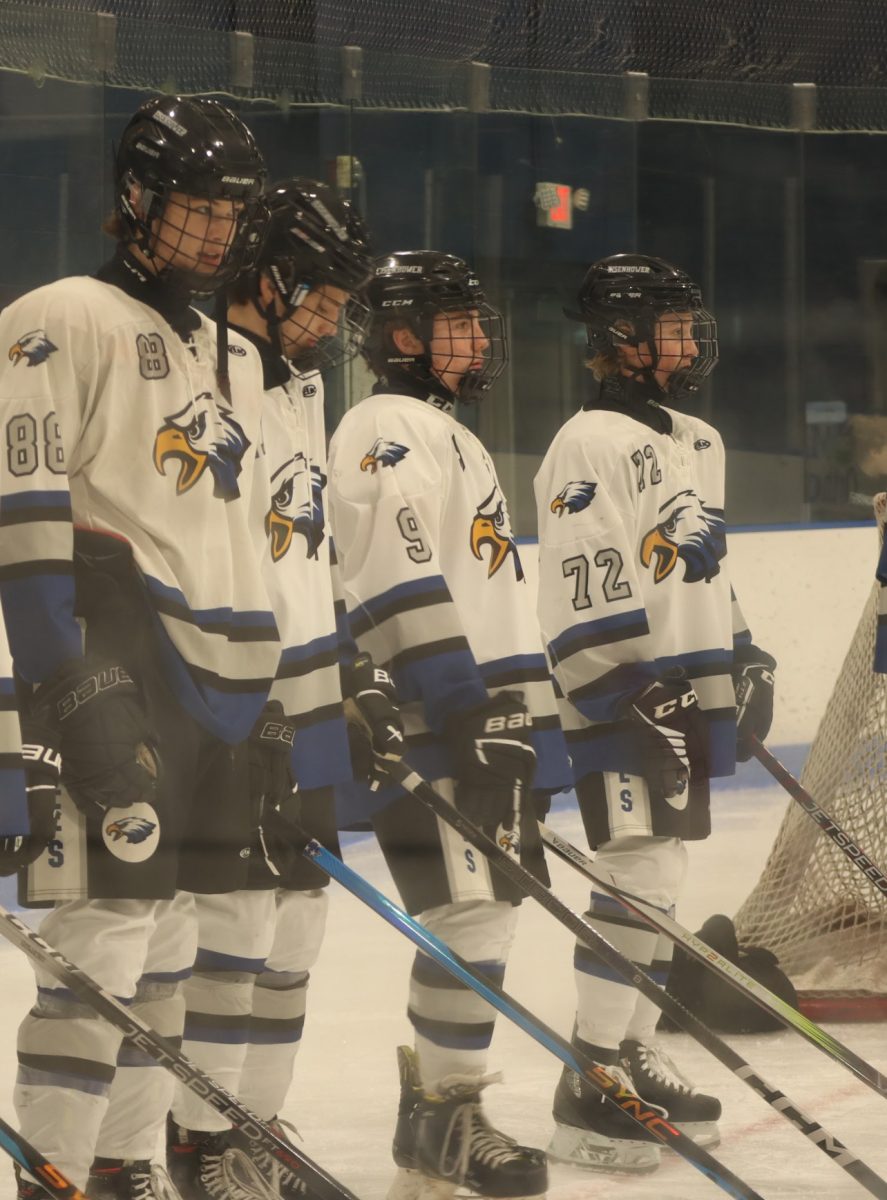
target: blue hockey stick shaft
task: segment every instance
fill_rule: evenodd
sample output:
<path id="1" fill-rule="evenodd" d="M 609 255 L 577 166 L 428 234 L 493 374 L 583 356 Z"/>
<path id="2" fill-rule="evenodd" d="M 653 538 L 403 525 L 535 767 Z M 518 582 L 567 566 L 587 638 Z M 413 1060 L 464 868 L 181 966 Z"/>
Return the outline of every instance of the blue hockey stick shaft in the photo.
<path id="1" fill-rule="evenodd" d="M 336 856 L 312 838 L 303 851 L 308 858 L 389 923 L 452 975 L 474 991 L 571 1069 L 584 1078 L 599 1092 L 613 1101 L 640 1127 L 661 1143 L 672 1148 L 729 1195 L 744 1200 L 762 1200 L 759 1194 L 706 1151 L 632 1093 L 602 1067 L 580 1053 L 567 1041 L 492 982 L 476 974 L 465 960 Z"/>

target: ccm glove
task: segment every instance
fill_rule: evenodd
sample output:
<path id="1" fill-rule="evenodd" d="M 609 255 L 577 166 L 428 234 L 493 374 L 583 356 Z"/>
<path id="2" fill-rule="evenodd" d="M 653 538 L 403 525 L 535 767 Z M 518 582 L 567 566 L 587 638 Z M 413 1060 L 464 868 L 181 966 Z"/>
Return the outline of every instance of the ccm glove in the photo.
<path id="1" fill-rule="evenodd" d="M 353 770 L 356 778 L 368 780 L 375 788 L 379 782 L 376 758 L 400 760 L 404 752 L 404 729 L 400 717 L 394 685 L 388 672 L 375 664 L 369 654 L 362 652 L 348 665 L 342 667 L 342 684 L 349 724 L 348 731 Z"/>
<path id="2" fill-rule="evenodd" d="M 96 807 L 103 811 L 115 807 L 128 807 L 138 802 L 154 803 L 159 769 L 159 760 L 137 685 L 121 664 L 89 657 L 67 663 L 34 691 L 32 713 L 42 726 L 58 730 L 63 765 L 61 779 L 76 804 L 84 811 Z"/>
<path id="3" fill-rule="evenodd" d="M 519 692 L 503 691 L 483 705 L 451 717 L 447 724 L 447 734 L 456 767 L 456 806 L 463 815 L 478 826 L 497 826 L 503 823 L 508 829 L 519 816 L 521 792 L 531 786 L 536 764 L 536 754 L 531 741 L 532 719 Z"/>
<path id="4" fill-rule="evenodd" d="M 772 721 L 776 661 L 770 655 L 753 645 L 736 647 L 732 674 L 736 704 L 737 747 L 736 754 L 737 761 L 744 762 L 752 756 L 751 736 L 763 741 L 769 732 Z"/>
<path id="5" fill-rule="evenodd" d="M 706 778 L 708 773 L 707 752 L 708 731 L 706 722 L 699 708 L 696 694 L 689 681 L 653 682 L 629 702 L 628 715 L 637 722 L 644 758 L 643 772 L 653 799 L 683 796 L 692 778 Z"/>
<path id="6" fill-rule="evenodd" d="M 58 731 L 49 724 L 35 716 L 25 716 L 21 718 L 22 746 L 30 831 L 28 835 L 0 837 L 0 876 L 10 875 L 34 862 L 48 846 L 55 833 L 55 816 L 61 767 Z"/>

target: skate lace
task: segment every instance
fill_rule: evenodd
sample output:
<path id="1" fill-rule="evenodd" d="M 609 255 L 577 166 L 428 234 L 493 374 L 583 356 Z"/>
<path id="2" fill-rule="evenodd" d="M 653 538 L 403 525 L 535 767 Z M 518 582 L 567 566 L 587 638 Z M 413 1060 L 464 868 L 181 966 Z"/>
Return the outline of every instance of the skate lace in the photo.
<path id="1" fill-rule="evenodd" d="M 150 1164 L 144 1169 L 135 1169 L 130 1172 L 130 1185 L 129 1194 L 130 1200 L 182 1200 L 170 1177 L 164 1168 L 158 1164 Z"/>
<path id="2" fill-rule="evenodd" d="M 501 1073 L 496 1073 L 479 1079 L 472 1079 L 471 1085 L 457 1085 L 448 1090 L 450 1099 L 466 1086 L 470 1086 L 471 1091 L 462 1102 L 454 1107 L 442 1141 L 438 1170 L 442 1177 L 464 1181 L 472 1158 L 486 1166 L 499 1167 L 521 1156 L 515 1151 L 516 1141 L 492 1127 L 481 1110 L 478 1094 L 481 1089 L 492 1083 L 501 1081 Z"/>
<path id="3" fill-rule="evenodd" d="M 677 1093 L 687 1095 L 695 1095 L 695 1090 L 690 1081 L 682 1074 L 677 1066 L 663 1050 L 655 1044 L 647 1045 L 641 1044 L 638 1052 L 643 1066 L 650 1076 L 663 1086 Z"/>
<path id="4" fill-rule="evenodd" d="M 267 1181 L 259 1169 L 243 1151 L 233 1147 L 226 1147 L 216 1152 L 202 1149 L 199 1170 L 200 1182 L 205 1192 L 215 1200 L 266 1200 L 277 1199 L 277 1193 L 272 1191 Z"/>
<path id="5" fill-rule="evenodd" d="M 256 1146 L 256 1161 L 259 1165 L 266 1183 L 271 1189 L 271 1194 L 278 1200 L 284 1189 L 301 1193 L 307 1190 L 305 1182 L 276 1157 L 260 1146 Z M 289 1141 L 283 1131 L 288 1129 L 301 1141 L 301 1135 L 296 1126 L 284 1119 L 278 1117 L 269 1123 L 271 1129 L 285 1141 Z M 257 1195 L 254 1200 L 262 1200 Z"/>

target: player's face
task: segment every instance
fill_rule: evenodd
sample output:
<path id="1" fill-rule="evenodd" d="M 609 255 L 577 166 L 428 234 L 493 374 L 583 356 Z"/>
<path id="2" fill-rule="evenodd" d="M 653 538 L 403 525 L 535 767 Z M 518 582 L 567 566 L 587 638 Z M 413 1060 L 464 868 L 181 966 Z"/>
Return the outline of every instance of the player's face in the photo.
<path id="1" fill-rule="evenodd" d="M 324 284 L 310 292 L 302 303 L 280 326 L 282 350 L 287 358 L 297 361 L 300 355 L 314 349 L 321 341 L 334 337 L 339 330 L 343 309 L 351 298 L 350 293 L 332 285 Z"/>
<path id="2" fill-rule="evenodd" d="M 161 266 L 182 269 L 211 277 L 224 264 L 236 230 L 238 218 L 243 208 L 242 202 L 224 198 L 201 198 L 174 191 L 169 193 L 162 215 L 153 225 L 151 248 L 155 259 Z"/>
<path id="3" fill-rule="evenodd" d="M 689 368 L 699 355 L 699 348 L 694 336 L 694 321 L 690 312 L 675 312 L 666 314 L 657 320 L 654 327 L 654 339 L 655 354 L 651 351 L 650 342 L 640 343 L 639 347 L 625 347 L 621 349 L 624 366 L 624 373 L 629 374 L 640 368 L 655 366 L 653 376 L 658 385 L 665 391 L 669 379 L 677 372 Z"/>
<path id="4" fill-rule="evenodd" d="M 463 312 L 443 312 L 435 315 L 431 340 L 429 345 L 432 369 L 446 388 L 455 394 L 461 381 L 468 372 L 481 370 L 490 345 L 481 323 L 478 309 L 470 309 Z"/>

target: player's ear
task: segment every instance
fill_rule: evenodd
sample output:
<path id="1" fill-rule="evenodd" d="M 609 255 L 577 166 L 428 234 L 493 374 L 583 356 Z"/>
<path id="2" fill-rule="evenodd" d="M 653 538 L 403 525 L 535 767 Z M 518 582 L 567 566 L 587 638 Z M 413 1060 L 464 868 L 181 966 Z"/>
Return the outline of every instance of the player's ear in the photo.
<path id="1" fill-rule="evenodd" d="M 402 324 L 395 324 L 389 330 L 389 336 L 393 344 L 399 352 L 409 356 L 423 353 L 423 346 L 420 340 L 409 326 Z"/>

